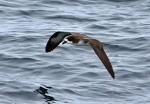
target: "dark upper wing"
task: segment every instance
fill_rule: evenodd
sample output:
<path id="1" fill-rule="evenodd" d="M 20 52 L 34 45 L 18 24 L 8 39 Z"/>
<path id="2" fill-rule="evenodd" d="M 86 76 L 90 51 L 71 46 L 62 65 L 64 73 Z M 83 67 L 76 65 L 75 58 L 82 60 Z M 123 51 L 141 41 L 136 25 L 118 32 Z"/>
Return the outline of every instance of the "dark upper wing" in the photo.
<path id="1" fill-rule="evenodd" d="M 103 48 L 102 43 L 101 44 L 98 40 L 92 39 L 91 39 L 89 43 L 90 43 L 90 44 L 94 50 L 96 54 L 102 62 L 106 68 L 108 72 L 109 72 L 113 79 L 114 77 L 115 79 L 115 75 L 111 64 L 109 59 L 108 58 L 108 57 L 105 52 Z"/>
<path id="2" fill-rule="evenodd" d="M 49 39 L 46 45 L 45 51 L 48 52 L 52 51 L 54 49 L 62 42 L 65 37 L 71 35 L 71 33 L 69 32 L 55 32 Z"/>

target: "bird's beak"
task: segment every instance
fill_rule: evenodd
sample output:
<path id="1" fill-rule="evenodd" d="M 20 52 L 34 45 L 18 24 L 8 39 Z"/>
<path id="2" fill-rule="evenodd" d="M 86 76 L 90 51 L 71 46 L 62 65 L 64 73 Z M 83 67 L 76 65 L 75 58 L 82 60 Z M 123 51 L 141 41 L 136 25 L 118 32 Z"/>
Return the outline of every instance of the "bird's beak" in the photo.
<path id="1" fill-rule="evenodd" d="M 62 44 L 68 43 L 66 42 L 68 41 L 63 41 L 63 43 Z"/>

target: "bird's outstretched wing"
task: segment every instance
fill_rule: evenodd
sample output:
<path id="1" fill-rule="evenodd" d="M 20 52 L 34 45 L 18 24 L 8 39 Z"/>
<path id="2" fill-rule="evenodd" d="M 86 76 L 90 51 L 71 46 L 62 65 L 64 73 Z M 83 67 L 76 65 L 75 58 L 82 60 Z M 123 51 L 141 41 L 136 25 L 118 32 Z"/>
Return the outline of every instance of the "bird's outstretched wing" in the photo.
<path id="1" fill-rule="evenodd" d="M 69 32 L 63 32 L 57 31 L 59 32 L 55 32 L 49 39 L 46 45 L 45 50 L 46 52 L 50 52 L 54 49 L 62 42 L 65 37 L 71 35 L 71 33 Z"/>
<path id="2" fill-rule="evenodd" d="M 89 42 L 91 46 L 95 52 L 96 54 L 102 62 L 109 73 L 112 77 L 114 80 L 115 76 L 115 75 L 111 64 L 109 59 L 104 50 L 103 47 L 102 43 L 95 39 L 90 39 Z"/>

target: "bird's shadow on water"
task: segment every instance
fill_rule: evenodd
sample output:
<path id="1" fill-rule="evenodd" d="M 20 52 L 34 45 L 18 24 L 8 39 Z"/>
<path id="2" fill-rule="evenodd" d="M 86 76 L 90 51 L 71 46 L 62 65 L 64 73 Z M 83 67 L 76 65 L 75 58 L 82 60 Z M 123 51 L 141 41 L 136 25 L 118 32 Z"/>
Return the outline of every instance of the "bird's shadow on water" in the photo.
<path id="1" fill-rule="evenodd" d="M 39 88 L 34 91 L 35 92 L 43 96 L 43 100 L 44 98 L 46 103 L 47 101 L 47 104 L 52 104 L 56 102 L 54 101 L 58 101 L 52 96 L 48 95 L 48 90 L 53 88 L 51 87 L 50 87 L 43 85 L 45 86 L 40 86 Z"/>

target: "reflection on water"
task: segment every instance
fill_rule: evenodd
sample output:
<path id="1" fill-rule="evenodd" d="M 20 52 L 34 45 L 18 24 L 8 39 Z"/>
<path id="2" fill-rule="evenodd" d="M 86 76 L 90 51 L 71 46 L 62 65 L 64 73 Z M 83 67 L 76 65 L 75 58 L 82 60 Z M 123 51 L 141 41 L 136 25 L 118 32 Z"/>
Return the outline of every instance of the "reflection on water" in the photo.
<path id="1" fill-rule="evenodd" d="M 48 104 L 50 104 L 54 101 L 56 101 L 54 97 L 48 95 L 48 90 L 47 92 L 48 89 L 40 86 L 37 90 L 36 88 L 36 92 L 37 92 L 42 95 Z M 50 88 L 49 86 L 48 88 Z"/>

